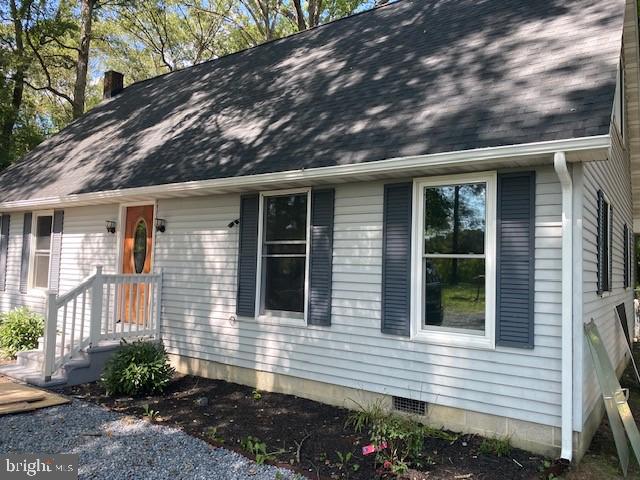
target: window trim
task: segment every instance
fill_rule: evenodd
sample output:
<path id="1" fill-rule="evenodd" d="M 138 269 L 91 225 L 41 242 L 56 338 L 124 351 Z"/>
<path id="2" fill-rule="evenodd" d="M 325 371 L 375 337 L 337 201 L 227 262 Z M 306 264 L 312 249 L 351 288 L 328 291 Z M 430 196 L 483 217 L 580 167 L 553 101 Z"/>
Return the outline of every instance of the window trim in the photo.
<path id="1" fill-rule="evenodd" d="M 275 321 L 279 324 L 287 324 L 299 326 L 303 324 L 307 324 L 308 310 L 309 276 L 310 249 L 311 243 L 310 237 L 311 233 L 311 187 L 303 188 L 262 191 L 259 195 L 258 226 L 258 240 L 257 257 L 256 280 L 256 290 L 254 316 L 257 320 L 268 322 L 269 321 Z M 263 261 L 262 254 L 263 249 L 264 221 L 264 201 L 267 197 L 303 194 L 305 192 L 307 196 L 306 231 L 305 264 L 304 295 L 303 302 L 303 311 L 302 316 L 293 312 L 266 310 L 262 314 L 262 265 Z"/>
<path id="2" fill-rule="evenodd" d="M 497 171 L 417 178 L 413 180 L 412 259 L 411 284 L 411 340 L 432 344 L 491 350 L 495 349 L 496 305 L 496 273 L 497 251 L 496 247 L 497 203 Z M 426 328 L 422 325 L 423 311 L 422 265 L 423 249 L 424 208 L 423 193 L 425 187 L 462 184 L 486 183 L 486 215 L 485 238 L 485 334 L 481 335 L 436 328 Z"/>
<path id="3" fill-rule="evenodd" d="M 50 284 L 50 278 L 53 242 L 54 216 L 54 211 L 52 210 L 32 212 L 32 222 L 30 239 L 31 245 L 29 256 L 28 282 L 27 283 L 29 291 L 38 292 L 45 292 L 49 290 Z M 37 234 L 37 218 L 51 216 L 51 242 L 49 248 L 49 259 L 47 283 L 47 288 L 37 287 L 34 285 L 35 279 L 35 264 L 36 256 Z"/>

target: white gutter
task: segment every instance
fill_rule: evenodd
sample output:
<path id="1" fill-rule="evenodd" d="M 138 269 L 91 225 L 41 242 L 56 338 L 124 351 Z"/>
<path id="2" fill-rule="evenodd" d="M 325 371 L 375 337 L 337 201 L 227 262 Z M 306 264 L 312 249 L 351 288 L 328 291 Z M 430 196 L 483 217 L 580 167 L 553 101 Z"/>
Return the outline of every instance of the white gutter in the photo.
<path id="1" fill-rule="evenodd" d="M 561 321 L 562 349 L 561 358 L 562 374 L 561 417 L 561 458 L 571 461 L 573 450 L 573 234 L 572 230 L 573 214 L 573 188 L 571 176 L 568 170 L 564 152 L 555 152 L 554 157 L 554 166 L 561 185 L 562 195 L 562 314 Z"/>
<path id="2" fill-rule="evenodd" d="M 184 182 L 133 188 L 14 201 L 0 202 L 0 211 L 24 210 L 48 207 L 53 205 L 61 207 L 84 204 L 116 202 L 125 197 L 137 196 L 152 198 L 179 193 L 195 194 L 217 189 L 242 188 L 249 189 L 258 185 L 279 184 L 285 182 L 310 182 L 316 180 L 329 180 L 361 175 L 392 173 L 401 173 L 412 169 L 442 166 L 464 166 L 490 161 L 510 161 L 514 158 L 547 155 L 560 151 L 583 151 L 609 148 L 610 138 L 608 134 L 596 136 L 578 138 L 458 151 L 416 156 L 398 157 L 390 159 L 352 164 L 260 174 L 208 180 Z"/>

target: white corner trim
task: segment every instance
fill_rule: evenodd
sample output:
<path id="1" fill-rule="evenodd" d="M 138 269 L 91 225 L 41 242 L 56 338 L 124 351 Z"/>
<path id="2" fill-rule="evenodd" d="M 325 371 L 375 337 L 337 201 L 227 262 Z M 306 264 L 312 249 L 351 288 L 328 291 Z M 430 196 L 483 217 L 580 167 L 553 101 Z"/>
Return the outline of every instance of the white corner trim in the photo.
<path id="1" fill-rule="evenodd" d="M 562 193 L 562 313 L 561 337 L 562 341 L 561 363 L 562 367 L 561 408 L 561 458 L 571 461 L 573 450 L 573 235 L 573 188 L 571 176 L 567 166 L 565 152 L 556 152 L 554 156 L 554 167 L 560 181 Z"/>
<path id="2" fill-rule="evenodd" d="M 179 193 L 195 193 L 204 191 L 214 193 L 216 189 L 233 188 L 247 188 L 294 181 L 311 181 L 323 179 L 337 179 L 362 174 L 401 173 L 412 169 L 448 165 L 466 165 L 484 161 L 504 161 L 506 165 L 516 157 L 524 157 L 540 155 L 552 155 L 558 151 L 579 151 L 599 149 L 608 149 L 610 145 L 610 134 L 596 136 L 475 149 L 423 155 L 402 157 L 352 164 L 251 175 L 132 188 L 34 199 L 4 202 L 0 203 L 0 211 L 15 211 L 38 208 L 54 205 L 65 206 L 84 204 L 116 202 L 125 197 L 141 197 L 154 198 Z"/>

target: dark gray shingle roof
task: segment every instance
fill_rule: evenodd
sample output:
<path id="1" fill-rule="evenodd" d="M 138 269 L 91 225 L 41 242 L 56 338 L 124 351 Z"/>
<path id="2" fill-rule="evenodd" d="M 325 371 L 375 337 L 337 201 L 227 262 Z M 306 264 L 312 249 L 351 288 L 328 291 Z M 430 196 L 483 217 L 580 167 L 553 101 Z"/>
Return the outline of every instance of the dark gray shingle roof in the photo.
<path id="1" fill-rule="evenodd" d="M 405 0 L 313 30 L 133 85 L 109 102 L 105 102 L 29 153 L 23 160 L 0 175 L 0 202 L 306 168 L 374 161 L 395 157 L 606 134 L 609 128 L 621 42 L 624 2 L 620 0 Z"/>

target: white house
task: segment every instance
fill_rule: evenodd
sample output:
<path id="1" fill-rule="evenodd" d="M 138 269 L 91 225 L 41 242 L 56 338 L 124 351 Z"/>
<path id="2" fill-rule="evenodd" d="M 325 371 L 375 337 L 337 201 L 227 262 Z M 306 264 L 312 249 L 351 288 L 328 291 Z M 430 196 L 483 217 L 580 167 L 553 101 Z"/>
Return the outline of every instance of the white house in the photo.
<path id="1" fill-rule="evenodd" d="M 425 415 L 425 421 L 459 431 L 511 436 L 512 444 L 569 459 L 582 455 L 604 411 L 583 332 L 583 323 L 595 318 L 613 361 L 622 369 L 627 363 L 613 308 L 623 302 L 631 319 L 633 292 L 633 236 L 632 171 L 640 162 L 640 126 L 636 0 L 462 0 L 422 1 L 402 0 L 321 27 L 123 88 L 122 76 L 110 71 L 105 78 L 105 101 L 0 174 L 0 311 L 26 305 L 49 316 L 44 355 L 33 374 L 54 377 L 91 347 L 122 336 L 160 335 L 179 370 L 342 405 L 380 398 L 393 408 Z"/>

